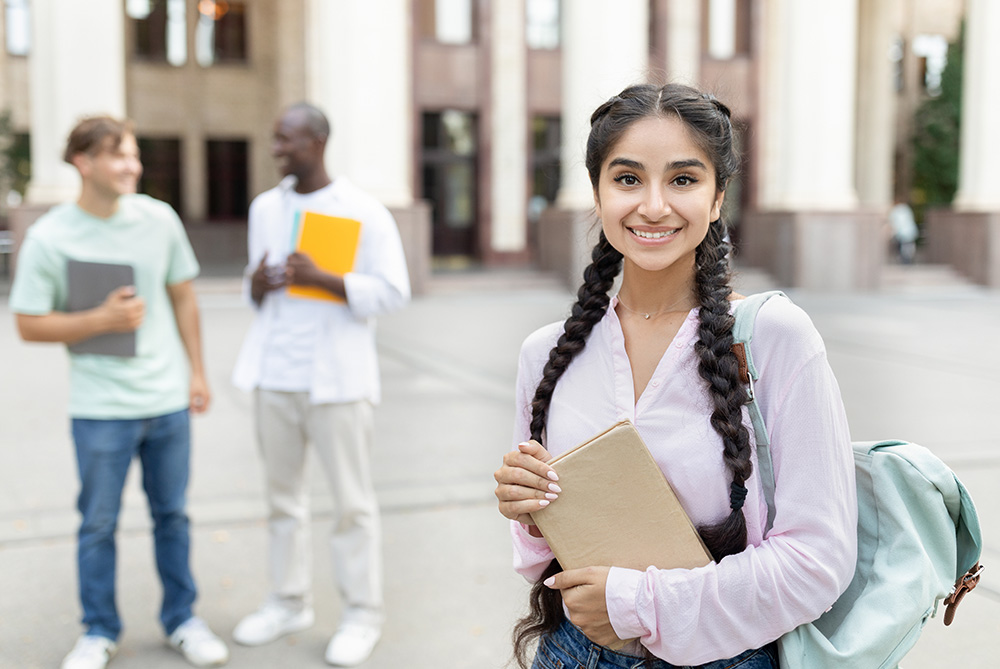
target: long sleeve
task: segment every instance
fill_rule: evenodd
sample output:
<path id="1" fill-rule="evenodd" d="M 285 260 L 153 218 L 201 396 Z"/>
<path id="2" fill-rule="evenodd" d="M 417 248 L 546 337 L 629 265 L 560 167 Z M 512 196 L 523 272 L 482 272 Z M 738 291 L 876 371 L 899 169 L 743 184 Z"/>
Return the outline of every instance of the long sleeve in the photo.
<path id="1" fill-rule="evenodd" d="M 359 270 L 345 274 L 344 279 L 348 304 L 353 314 L 360 318 L 375 316 L 399 309 L 406 304 L 410 297 L 410 286 L 406 261 L 399 233 L 395 222 L 388 210 L 380 205 L 373 204 L 371 217 L 366 221 L 359 253 L 360 257 L 356 263 Z"/>
<path id="2" fill-rule="evenodd" d="M 754 351 L 755 360 L 763 360 L 758 396 L 767 396 L 762 405 L 771 440 L 776 482 L 774 527 L 765 540 L 717 563 L 697 570 L 648 570 L 644 572 L 613 568 L 606 589 L 612 624 L 621 638 L 637 638 L 655 654 L 674 664 L 699 664 L 764 645 L 797 626 L 815 619 L 833 604 L 852 579 L 857 550 L 856 535 L 857 509 L 850 436 L 839 390 L 822 348 L 803 361 L 793 354 L 782 358 L 780 325 L 763 323 L 754 342 L 767 340 L 763 351 Z M 798 369 L 789 369 L 789 364 L 802 364 Z"/>
<path id="3" fill-rule="evenodd" d="M 530 439 L 531 401 L 540 378 L 544 361 L 537 355 L 541 351 L 547 352 L 562 330 L 562 323 L 555 323 L 535 333 L 523 344 L 519 357 L 516 387 L 516 406 L 513 442 L 513 450 L 520 443 Z M 532 583 L 537 581 L 554 556 L 545 539 L 531 536 L 519 522 L 510 521 L 510 528 L 514 553 L 514 570 Z"/>
<path id="4" fill-rule="evenodd" d="M 775 477 L 775 523 L 764 536 L 767 512 L 756 470 L 747 482 L 748 494 L 743 511 L 747 523 L 748 549 L 696 570 L 633 570 L 612 567 L 606 588 L 609 618 L 620 638 L 637 638 L 658 657 L 677 665 L 697 665 L 759 647 L 823 613 L 847 587 L 853 575 L 857 549 L 855 480 L 849 429 L 838 386 L 827 361 L 824 343 L 804 312 L 787 300 L 770 300 L 758 315 L 751 352 L 761 377 L 755 389 L 770 437 Z M 556 386 L 548 414 L 546 447 L 556 456 L 621 420 L 632 420 L 696 527 L 720 522 L 729 512 L 728 494 L 731 475 L 722 457 L 722 442 L 709 421 L 713 407 L 694 352 L 698 326 L 697 311 L 690 312 L 637 402 L 634 396 L 630 365 L 613 303 Z M 530 401 L 559 328 L 551 325 L 531 335 L 524 343 L 519 363 L 514 443 L 527 438 Z M 511 527 L 517 571 L 535 581 L 553 556 L 543 539 L 534 539 L 517 524 Z M 744 411 L 744 426 L 752 427 Z"/>

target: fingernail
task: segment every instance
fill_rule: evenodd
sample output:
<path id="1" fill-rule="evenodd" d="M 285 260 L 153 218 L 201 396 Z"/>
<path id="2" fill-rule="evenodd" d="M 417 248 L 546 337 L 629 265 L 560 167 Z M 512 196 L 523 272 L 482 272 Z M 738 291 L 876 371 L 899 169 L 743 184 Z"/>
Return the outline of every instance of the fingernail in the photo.
<path id="1" fill-rule="evenodd" d="M 555 493 L 559 493 L 562 492 L 561 488 L 557 485 L 555 483 L 551 483 L 547 486 L 549 490 Z"/>
<path id="2" fill-rule="evenodd" d="M 555 581 L 555 577 L 553 576 L 543 581 L 544 586 L 550 587 L 550 588 L 554 586 Z"/>
<path id="3" fill-rule="evenodd" d="M 527 442 L 522 442 L 517 445 L 520 447 L 528 447 L 530 444 Z"/>
<path id="4" fill-rule="evenodd" d="M 546 499 L 550 500 L 554 500 L 557 499 L 557 495 L 553 493 L 546 493 L 545 495 Z"/>
<path id="5" fill-rule="evenodd" d="M 546 499 L 542 499 L 544 500 L 539 500 L 539 506 L 542 507 L 548 506 L 550 504 L 550 500 Z"/>
<path id="6" fill-rule="evenodd" d="M 547 476 L 550 480 L 554 481 L 558 481 L 559 477 L 558 476 L 554 470 L 550 470 L 547 472 Z"/>

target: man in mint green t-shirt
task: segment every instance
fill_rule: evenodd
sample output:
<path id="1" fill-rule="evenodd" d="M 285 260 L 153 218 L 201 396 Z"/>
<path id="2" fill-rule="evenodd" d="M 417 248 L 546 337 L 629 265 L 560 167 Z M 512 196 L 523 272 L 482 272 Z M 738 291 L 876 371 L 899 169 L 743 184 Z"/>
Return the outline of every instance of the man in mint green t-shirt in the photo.
<path id="1" fill-rule="evenodd" d="M 228 649 L 191 610 L 197 594 L 189 563 L 189 526 L 185 509 L 190 449 L 189 412 L 203 413 L 211 402 L 202 360 L 198 307 L 192 281 L 200 269 L 178 216 L 167 204 L 135 192 L 142 169 L 137 144 L 128 122 L 102 116 L 84 119 L 71 132 L 63 158 L 81 173 L 81 193 L 76 202 L 55 206 L 30 228 L 20 251 L 9 302 L 24 341 L 60 342 L 70 346 L 70 415 L 81 485 L 78 503 L 82 516 L 77 555 L 84 632 L 63 662 L 62 669 L 102 669 L 116 650 L 121 627 L 115 603 L 115 531 L 126 474 L 133 457 L 141 461 L 143 483 L 153 519 L 156 562 L 164 591 L 160 618 L 170 643 L 196 666 L 215 666 L 228 661 Z M 129 276 L 126 284 L 101 288 L 109 270 L 114 277 Z M 69 265 L 88 271 L 70 285 L 67 276 Z M 98 292 L 96 305 L 78 304 L 80 294 Z M 95 349 L 95 342 L 108 340 L 110 334 L 119 344 Z"/>

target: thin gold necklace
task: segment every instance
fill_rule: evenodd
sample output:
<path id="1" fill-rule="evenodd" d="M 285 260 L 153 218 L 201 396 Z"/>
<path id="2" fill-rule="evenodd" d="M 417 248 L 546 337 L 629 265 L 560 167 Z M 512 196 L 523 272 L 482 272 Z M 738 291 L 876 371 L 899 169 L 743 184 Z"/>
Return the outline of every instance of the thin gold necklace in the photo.
<path id="1" fill-rule="evenodd" d="M 628 311 L 643 316 L 644 319 L 649 320 L 651 317 L 672 311 L 672 309 L 686 300 L 690 299 L 690 295 L 686 295 L 674 303 L 663 309 L 655 312 L 644 312 L 632 309 L 625 304 L 618 293 L 616 297 L 618 298 L 618 303 Z"/>

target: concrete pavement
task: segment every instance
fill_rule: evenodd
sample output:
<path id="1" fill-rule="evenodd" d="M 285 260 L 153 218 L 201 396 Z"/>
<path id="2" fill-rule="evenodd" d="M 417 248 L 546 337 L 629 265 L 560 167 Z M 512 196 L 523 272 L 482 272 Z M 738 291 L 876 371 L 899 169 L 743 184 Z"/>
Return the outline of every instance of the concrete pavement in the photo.
<path id="1" fill-rule="evenodd" d="M 492 473 L 509 445 L 516 357 L 522 338 L 536 327 L 565 317 L 571 294 L 544 278 L 516 273 L 435 277 L 430 294 L 379 323 L 385 398 L 377 414 L 376 484 L 384 512 L 388 619 L 383 639 L 365 668 L 499 669 L 509 660 L 509 629 L 524 604 L 527 587 L 511 571 L 506 525 L 494 508 Z M 1000 548 L 997 542 L 1000 458 L 994 395 L 1000 364 L 993 350 L 1000 337 L 1000 293 L 965 287 L 901 287 L 888 294 L 832 296 L 793 293 L 823 334 L 845 398 L 855 439 L 899 437 L 925 444 L 953 466 L 978 503 L 986 543 L 984 584 L 965 600 L 952 627 L 931 620 L 905 666 L 910 669 L 944 666 L 991 667 L 1000 653 Z M 26 345 L 17 340 L 4 295 L 0 295 L 0 668 L 56 667 L 79 633 L 74 554 L 76 476 L 66 418 L 66 359 L 56 346 Z M 224 277 L 198 280 L 207 360 L 215 398 L 210 414 L 196 419 L 190 506 L 194 535 L 193 562 L 201 593 L 197 611 L 227 640 L 235 623 L 265 596 L 265 528 L 260 465 L 253 444 L 249 398 L 228 385 L 229 371 L 251 315 L 239 300 L 234 279 Z M 120 654 L 110 665 L 119 669 L 187 666 L 164 642 L 156 618 L 159 600 L 145 503 L 133 470 L 126 490 L 119 544 L 119 604 L 126 627 Z M 330 520 L 323 480 L 317 475 L 314 486 L 316 627 L 256 650 L 231 645 L 233 668 L 323 667 L 322 653 L 339 613 L 324 543 Z M 755 291 L 762 283 L 749 274 L 741 289 Z"/>

